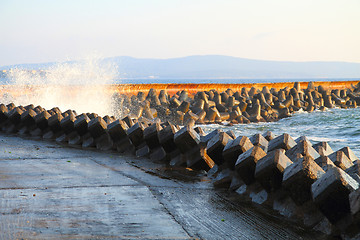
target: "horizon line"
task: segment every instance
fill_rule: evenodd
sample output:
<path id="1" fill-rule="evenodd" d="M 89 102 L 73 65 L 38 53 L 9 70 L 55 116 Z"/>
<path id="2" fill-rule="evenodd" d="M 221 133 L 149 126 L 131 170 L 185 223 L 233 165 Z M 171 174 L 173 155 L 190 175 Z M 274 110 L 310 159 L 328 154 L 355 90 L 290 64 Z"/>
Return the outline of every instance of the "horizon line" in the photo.
<path id="1" fill-rule="evenodd" d="M 194 55 L 190 55 L 179 57 L 160 58 L 150 57 L 136 57 L 123 55 L 117 56 L 100 57 L 97 59 L 101 60 L 115 58 L 130 58 L 134 59 L 151 60 L 164 60 L 179 59 L 193 57 L 225 57 L 239 59 L 254 61 L 272 62 L 276 62 L 281 63 L 281 62 L 294 63 L 320 63 L 318 62 L 325 63 L 347 63 L 360 64 L 360 62 L 343 61 L 335 60 L 308 60 L 304 61 L 282 60 L 278 60 L 258 59 L 232 56 L 228 55 L 212 54 L 198 54 Z M 86 60 L 86 58 L 81 58 L 77 59 L 60 61 L 55 61 L 39 62 L 31 63 L 27 62 L 23 63 L 18 63 L 0 66 L 0 68 L 9 67 L 20 65 L 26 65 L 49 64 L 64 63 L 73 62 L 77 62 Z"/>

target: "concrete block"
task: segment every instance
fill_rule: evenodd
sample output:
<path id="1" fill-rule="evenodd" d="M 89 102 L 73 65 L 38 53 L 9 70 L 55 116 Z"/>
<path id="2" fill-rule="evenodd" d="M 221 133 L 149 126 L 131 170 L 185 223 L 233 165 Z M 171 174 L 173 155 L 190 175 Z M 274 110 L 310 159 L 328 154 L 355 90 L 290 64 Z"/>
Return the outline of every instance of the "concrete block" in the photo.
<path id="1" fill-rule="evenodd" d="M 200 135 L 200 145 L 201 145 L 206 147 L 208 142 L 216 135 L 224 131 L 219 130 L 221 129 L 216 129 L 211 132 L 205 135 Z"/>
<path id="2" fill-rule="evenodd" d="M 213 183 L 215 187 L 220 188 L 229 188 L 233 177 L 234 172 L 231 170 L 227 168 L 226 169 L 222 169 L 213 180 Z"/>
<path id="3" fill-rule="evenodd" d="M 186 90 L 182 90 L 179 96 L 179 100 L 182 101 L 187 101 L 189 97 L 188 96 L 188 92 Z"/>
<path id="4" fill-rule="evenodd" d="M 185 113 L 181 111 L 174 111 L 172 115 L 173 119 L 173 121 L 172 122 L 176 124 L 183 125 L 184 123 L 184 117 Z"/>
<path id="5" fill-rule="evenodd" d="M 337 166 L 343 170 L 345 170 L 353 165 L 352 161 L 351 161 L 343 151 L 337 150 L 339 151 L 337 151 L 333 153 L 328 156 L 333 163 Z"/>
<path id="6" fill-rule="evenodd" d="M 114 148 L 114 144 L 109 134 L 106 133 L 95 139 L 96 148 L 103 151 L 107 151 L 112 149 Z"/>
<path id="7" fill-rule="evenodd" d="M 173 108 L 177 108 L 181 105 L 181 101 L 179 101 L 176 97 L 172 97 L 169 102 L 170 102 L 170 107 Z"/>
<path id="8" fill-rule="evenodd" d="M 122 153 L 127 152 L 136 154 L 135 153 L 135 146 L 131 143 L 129 138 L 127 137 L 124 138 L 116 142 L 114 142 L 114 147 L 118 152 Z"/>
<path id="9" fill-rule="evenodd" d="M 275 138 L 276 137 L 274 133 L 270 131 L 268 131 L 264 133 L 263 136 L 267 141 L 269 141 Z"/>
<path id="10" fill-rule="evenodd" d="M 187 113 L 189 111 L 190 107 L 190 102 L 184 101 L 183 101 L 177 109 L 179 111 L 184 112 L 182 113 Z"/>
<path id="11" fill-rule="evenodd" d="M 333 151 L 330 146 L 327 142 L 320 142 L 314 145 L 313 146 L 314 149 L 322 156 L 327 156 L 333 153 Z"/>
<path id="12" fill-rule="evenodd" d="M 62 122 L 63 116 L 59 113 L 55 113 L 55 114 L 51 116 L 48 120 L 48 125 L 53 133 L 55 133 L 55 134 L 61 131 L 62 131 L 61 124 L 61 120 Z"/>
<path id="13" fill-rule="evenodd" d="M 139 122 L 138 122 L 135 124 L 127 130 L 127 134 L 131 142 L 137 150 L 139 148 L 142 143 L 144 143 L 143 133 L 144 131 L 144 126 Z"/>
<path id="14" fill-rule="evenodd" d="M 44 139 L 54 139 L 65 133 L 62 130 L 60 123 L 63 118 L 62 114 L 58 112 L 55 112 L 48 120 L 48 124 L 49 130 L 44 133 L 43 136 Z"/>
<path id="15" fill-rule="evenodd" d="M 26 111 L 21 114 L 21 120 L 22 124 L 28 127 L 36 125 L 35 124 L 35 117 L 37 114 L 34 110 L 30 109 Z"/>
<path id="16" fill-rule="evenodd" d="M 210 123 L 211 123 L 215 122 L 216 119 L 220 119 L 221 115 L 220 117 L 220 112 L 218 111 L 216 107 L 212 107 L 210 108 L 206 111 L 206 120 L 207 118 Z"/>
<path id="17" fill-rule="evenodd" d="M 255 169 L 258 161 L 266 156 L 266 154 L 262 149 L 262 148 L 258 146 L 254 146 L 254 147 L 239 155 L 235 165 L 235 169 L 238 174 L 245 184 L 249 185 L 255 181 Z"/>
<path id="18" fill-rule="evenodd" d="M 106 131 L 107 127 L 107 125 L 105 121 L 100 117 L 99 116 L 90 120 L 88 124 L 88 130 L 91 135 L 94 139 L 96 139 L 103 135 L 107 133 Z"/>
<path id="19" fill-rule="evenodd" d="M 222 165 L 224 161 L 222 153 L 224 148 L 230 139 L 231 141 L 232 139 L 228 134 L 224 132 L 221 132 L 217 134 L 209 141 L 208 141 L 206 149 L 207 151 L 207 153 L 213 160 L 217 165 Z"/>
<path id="20" fill-rule="evenodd" d="M 251 142 L 248 137 L 244 136 L 240 136 L 233 140 L 229 140 L 223 150 L 223 158 L 226 164 L 230 169 L 234 170 L 235 168 L 235 164 L 240 154 L 244 153 L 250 149 L 254 146 Z"/>
<path id="21" fill-rule="evenodd" d="M 349 194 L 359 188 L 359 184 L 346 173 L 342 169 L 335 167 L 336 168 L 331 168 L 323 175 L 318 180 L 313 183 L 311 188 L 313 201 L 319 209 L 327 218 L 332 224 L 335 224 L 350 214 Z"/>
<path id="22" fill-rule="evenodd" d="M 6 105 L 6 106 L 8 110 L 9 111 L 10 111 L 16 107 L 16 105 L 12 102 Z"/>
<path id="23" fill-rule="evenodd" d="M 68 141 L 68 144 L 71 145 L 82 145 L 83 140 L 82 136 L 81 136 L 75 131 L 71 132 L 68 136 L 67 134 Z M 85 133 L 84 136 L 86 135 Z"/>
<path id="24" fill-rule="evenodd" d="M 139 146 L 138 146 L 136 151 L 135 153 L 136 157 L 148 157 L 150 154 L 150 149 L 144 142 Z"/>
<path id="25" fill-rule="evenodd" d="M 282 185 L 294 202 L 298 205 L 302 205 L 306 202 L 312 199 L 311 192 L 311 186 L 316 180 L 322 176 L 326 172 L 310 157 L 306 155 L 303 159 L 299 159 L 284 170 L 283 176 Z"/>
<path id="26" fill-rule="evenodd" d="M 56 138 L 56 141 L 59 142 L 64 142 L 68 141 L 69 135 L 71 133 L 74 131 L 74 123 L 76 119 L 76 118 L 73 112 L 70 112 L 68 115 L 61 120 L 60 125 L 64 134 Z"/>
<path id="27" fill-rule="evenodd" d="M 235 191 L 243 185 L 244 185 L 244 183 L 242 179 L 240 178 L 239 174 L 235 171 L 234 170 L 233 174 L 230 186 L 229 185 L 229 190 L 231 191 Z"/>
<path id="28" fill-rule="evenodd" d="M 281 187 L 283 175 L 284 170 L 293 163 L 285 154 L 285 149 L 277 149 L 271 152 L 270 152 L 264 157 L 257 162 L 255 170 L 255 178 L 263 187 L 267 192 L 270 192 L 278 189 Z"/>
<path id="29" fill-rule="evenodd" d="M 184 115 L 184 122 L 188 122 L 190 120 L 194 120 L 195 122 L 197 121 L 199 117 L 194 113 L 190 110 Z"/>
<path id="30" fill-rule="evenodd" d="M 353 239 L 359 239 L 355 237 L 354 238 L 355 235 L 360 236 L 358 235 L 357 235 L 360 231 L 359 227 L 360 223 L 360 188 L 357 189 L 349 194 L 349 202 L 351 215 L 352 219 L 352 223 L 350 227 L 347 229 L 347 233 L 349 233 L 351 237 L 354 237 Z"/>
<path id="31" fill-rule="evenodd" d="M 74 124 L 74 130 L 79 134 L 77 135 L 81 136 L 85 135 L 88 131 L 88 123 L 90 122 L 90 118 L 85 114 L 82 114 L 77 116 L 75 121 Z"/>
<path id="32" fill-rule="evenodd" d="M 103 119 L 107 125 L 111 123 L 116 120 L 114 117 L 111 117 L 107 115 L 103 117 Z"/>
<path id="33" fill-rule="evenodd" d="M 218 165 L 214 164 L 214 166 L 208 171 L 207 172 L 207 176 L 212 179 L 214 179 L 217 175 L 223 168 L 224 167 L 219 167 Z"/>
<path id="34" fill-rule="evenodd" d="M 227 133 L 225 134 L 228 134 L 233 141 L 236 137 L 235 133 L 231 130 L 229 130 L 225 132 Z"/>
<path id="35" fill-rule="evenodd" d="M 286 133 L 283 134 L 271 140 L 270 141 L 268 145 L 268 152 L 270 152 L 276 149 L 280 149 L 288 150 L 295 146 L 296 144 L 296 143 L 290 135 Z"/>
<path id="36" fill-rule="evenodd" d="M 22 135 L 27 134 L 29 134 L 29 132 L 34 130 L 36 128 L 35 117 L 38 114 L 32 109 L 31 109 L 24 111 L 21 115 L 21 123 L 17 125 L 16 129 L 18 129 L 18 134 Z"/>
<path id="37" fill-rule="evenodd" d="M 177 148 L 177 147 L 174 141 L 174 136 L 177 131 L 177 128 L 172 124 L 170 124 L 158 132 L 158 136 L 159 142 L 164 149 L 166 153 L 170 153 L 176 150 Z"/>
<path id="38" fill-rule="evenodd" d="M 313 148 L 311 143 L 307 140 L 301 140 L 300 142 L 290 149 L 286 151 L 286 155 L 291 161 L 295 162 L 299 159 L 301 159 L 304 157 L 311 157 L 313 160 L 319 158 L 320 156 L 317 151 Z"/>
<path id="39" fill-rule="evenodd" d="M 206 148 L 202 147 L 200 148 L 194 148 L 186 154 L 187 162 L 187 167 L 191 168 L 195 170 L 203 170 L 208 171 L 212 168 L 214 167 L 215 163 L 211 157 L 207 154 L 207 152 Z"/>
<path id="40" fill-rule="evenodd" d="M 128 126 L 126 123 L 121 120 L 116 120 L 108 125 L 107 128 L 108 133 L 110 136 L 113 142 L 116 143 L 126 138 L 127 138 L 127 134 Z"/>
<path id="41" fill-rule="evenodd" d="M 305 141 L 307 142 L 307 145 L 312 146 L 312 144 L 309 139 L 305 136 L 301 136 L 296 139 L 295 140 L 296 144 L 300 144 L 298 143 Z"/>
<path id="42" fill-rule="evenodd" d="M 360 160 L 355 160 L 357 161 L 354 161 L 352 166 L 346 169 L 345 172 L 348 174 L 355 180 L 360 184 Z"/>
<path id="43" fill-rule="evenodd" d="M 158 135 L 162 128 L 160 123 L 158 122 L 156 123 L 154 123 L 150 126 L 144 129 L 144 139 L 147 145 L 149 146 L 150 150 L 160 147 L 160 145 Z"/>
<path id="44" fill-rule="evenodd" d="M 20 107 L 16 107 L 14 108 L 8 112 L 7 117 L 8 115 L 8 119 L 11 124 L 16 125 L 20 123 L 21 121 L 21 116 L 24 111 L 19 108 Z"/>
<path id="45" fill-rule="evenodd" d="M 4 104 L 0 104 L 0 124 L 4 123 L 8 118 L 8 109 Z"/>
<path id="46" fill-rule="evenodd" d="M 250 116 L 249 120 L 252 122 L 256 122 L 254 123 L 261 122 L 266 122 L 266 121 L 261 115 L 261 106 L 259 102 L 258 104 L 258 100 L 252 107 L 250 111 L 248 112 Z"/>
<path id="47" fill-rule="evenodd" d="M 332 162 L 330 158 L 326 156 L 320 156 L 319 158 L 315 159 L 315 161 L 325 172 L 329 170 L 329 168 L 334 167 L 336 167 L 336 165 Z"/>
<path id="48" fill-rule="evenodd" d="M 132 116 L 128 115 L 122 119 L 123 123 L 124 121 L 128 127 L 132 127 L 135 123 L 136 122 L 135 119 L 131 118 L 131 117 Z"/>
<path id="49" fill-rule="evenodd" d="M 187 165 L 187 159 L 184 153 L 183 155 L 182 153 L 178 152 L 177 154 L 174 154 L 174 156 L 172 156 L 170 161 L 169 164 L 171 167 L 186 167 Z"/>
<path id="50" fill-rule="evenodd" d="M 152 161 L 161 162 L 169 162 L 170 160 L 170 156 L 167 154 L 163 148 L 164 147 L 159 146 L 158 148 L 154 149 L 151 150 L 150 154 L 150 158 Z"/>
<path id="51" fill-rule="evenodd" d="M 186 126 L 184 127 L 175 133 L 174 137 L 174 141 L 176 145 L 181 152 L 181 153 L 185 154 L 189 151 L 196 147 L 197 147 L 200 142 L 200 137 L 193 129 Z"/>
<path id="52" fill-rule="evenodd" d="M 194 130 L 199 134 L 200 138 L 200 139 L 204 136 L 206 135 L 202 128 L 198 126 L 199 127 L 195 127 Z"/>
<path id="53" fill-rule="evenodd" d="M 349 147 L 344 147 L 339 150 L 337 151 L 341 151 L 344 152 L 346 156 L 351 160 L 349 161 L 355 162 L 353 161 L 359 160 L 359 159 Z"/>
<path id="54" fill-rule="evenodd" d="M 44 130 L 47 128 L 48 128 L 48 119 L 52 116 L 46 111 L 44 111 L 40 113 L 35 116 L 35 121 L 38 128 L 43 131 Z"/>
<path id="55" fill-rule="evenodd" d="M 251 137 L 250 138 L 251 143 L 255 146 L 258 146 L 260 147 L 264 150 L 265 154 L 268 150 L 268 144 L 269 144 L 268 140 L 267 140 L 260 134 L 256 134 Z"/>
<path id="56" fill-rule="evenodd" d="M 78 143 L 81 144 L 82 148 L 92 148 L 96 146 L 96 142 L 94 138 L 91 136 L 89 132 L 87 133 L 82 137 L 77 137 L 78 141 L 82 141 L 80 142 Z M 69 142 L 69 145 L 71 140 L 71 143 L 74 143 L 74 141 L 72 138 Z"/>

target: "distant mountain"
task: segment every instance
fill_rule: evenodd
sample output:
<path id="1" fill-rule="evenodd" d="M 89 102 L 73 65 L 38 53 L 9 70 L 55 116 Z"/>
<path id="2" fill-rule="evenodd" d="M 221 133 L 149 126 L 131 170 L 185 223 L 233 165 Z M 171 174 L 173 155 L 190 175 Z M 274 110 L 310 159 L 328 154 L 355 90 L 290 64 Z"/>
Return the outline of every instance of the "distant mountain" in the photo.
<path id="1" fill-rule="evenodd" d="M 145 59 L 121 56 L 102 59 L 99 64 L 111 63 L 118 67 L 119 77 L 124 78 L 147 78 L 170 79 L 204 79 L 227 78 L 360 78 L 360 63 L 338 62 L 299 62 L 277 61 L 254 60 L 227 56 L 215 55 L 205 55 L 201 56 L 191 56 L 179 58 L 163 59 Z M 23 64 L 0 67 L 0 70 L 14 68 L 18 68 L 36 70 L 44 70 L 58 63 L 41 63 L 39 64 Z M 76 62 L 66 62 L 71 64 Z"/>

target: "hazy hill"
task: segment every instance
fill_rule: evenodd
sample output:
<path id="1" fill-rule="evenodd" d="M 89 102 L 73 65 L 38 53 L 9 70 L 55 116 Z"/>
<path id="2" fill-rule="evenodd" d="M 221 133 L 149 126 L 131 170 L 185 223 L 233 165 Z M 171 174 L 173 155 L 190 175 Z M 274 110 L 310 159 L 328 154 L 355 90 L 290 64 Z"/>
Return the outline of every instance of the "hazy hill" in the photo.
<path id="1" fill-rule="evenodd" d="M 175 79 L 190 78 L 196 79 L 215 78 L 360 78 L 360 63 L 338 62 L 299 62 L 273 61 L 255 60 L 233 57 L 217 55 L 206 55 L 202 56 L 191 56 L 179 58 L 163 59 L 144 59 L 128 57 L 112 57 L 101 60 L 101 63 L 112 63 L 118 66 L 119 77 L 126 78 L 144 78 L 153 77 L 162 79 L 167 78 Z M 0 69 L 18 68 L 31 69 L 45 69 L 52 66 L 57 63 L 41 63 L 39 64 L 23 64 L 0 67 Z M 74 62 L 67 62 L 70 64 Z"/>

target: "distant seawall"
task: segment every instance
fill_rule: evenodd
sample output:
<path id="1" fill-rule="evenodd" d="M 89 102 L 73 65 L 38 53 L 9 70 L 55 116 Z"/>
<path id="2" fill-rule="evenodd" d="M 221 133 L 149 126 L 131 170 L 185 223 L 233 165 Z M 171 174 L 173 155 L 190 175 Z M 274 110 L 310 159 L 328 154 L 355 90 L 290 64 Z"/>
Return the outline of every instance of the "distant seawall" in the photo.
<path id="1" fill-rule="evenodd" d="M 113 85 L 117 92 L 131 95 L 135 94 L 140 91 L 145 92 L 152 88 L 159 90 L 166 90 L 170 95 L 174 94 L 179 91 L 186 90 L 191 94 L 193 94 L 199 91 L 207 91 L 213 89 L 215 89 L 220 92 L 228 89 L 232 89 L 234 91 L 240 91 L 243 87 L 248 88 L 254 87 L 258 89 L 261 89 L 266 86 L 270 89 L 274 88 L 278 90 L 287 87 L 293 88 L 295 82 L 278 82 L 276 83 L 250 83 L 228 84 L 215 83 L 203 84 L 205 83 L 199 84 L 190 83 L 186 84 L 177 84 L 173 83 L 165 84 L 121 84 Z M 314 82 L 315 87 L 321 85 L 326 88 L 339 89 L 348 88 L 354 86 L 360 82 L 360 80 L 354 81 L 318 81 Z M 308 85 L 309 81 L 307 82 L 300 82 L 300 87 L 305 89 Z"/>
<path id="2" fill-rule="evenodd" d="M 207 91 L 213 89 L 215 89 L 220 92 L 231 88 L 234 91 L 240 91 L 243 87 L 248 88 L 255 87 L 253 88 L 262 89 L 263 87 L 274 88 L 278 90 L 287 87 L 293 88 L 295 82 L 282 82 L 272 83 L 268 83 L 246 83 L 232 84 L 210 83 L 205 83 L 197 84 L 193 83 L 181 84 L 172 83 L 164 84 L 117 84 L 109 85 L 108 90 L 110 94 L 116 92 L 127 95 L 133 95 L 140 91 L 145 92 L 149 91 L 152 88 L 158 90 L 166 90 L 168 94 L 172 95 L 179 91 L 187 90 L 190 95 L 200 91 Z M 39 91 L 47 86 L 38 86 L 34 85 L 32 86 L 10 85 L 0 85 L 0 94 L 10 94 L 15 97 L 24 94 L 30 94 L 35 91 Z M 338 89 L 349 88 L 358 84 L 360 79 L 353 81 L 314 81 L 314 86 L 319 86 L 321 85 L 326 88 Z M 86 90 L 90 90 L 96 93 L 98 86 L 94 85 L 89 85 L 82 86 L 76 85 L 68 86 L 64 85 L 56 86 L 56 87 L 64 90 L 64 94 L 69 95 L 74 94 L 78 91 Z M 306 88 L 310 81 L 299 82 L 301 88 Z"/>

